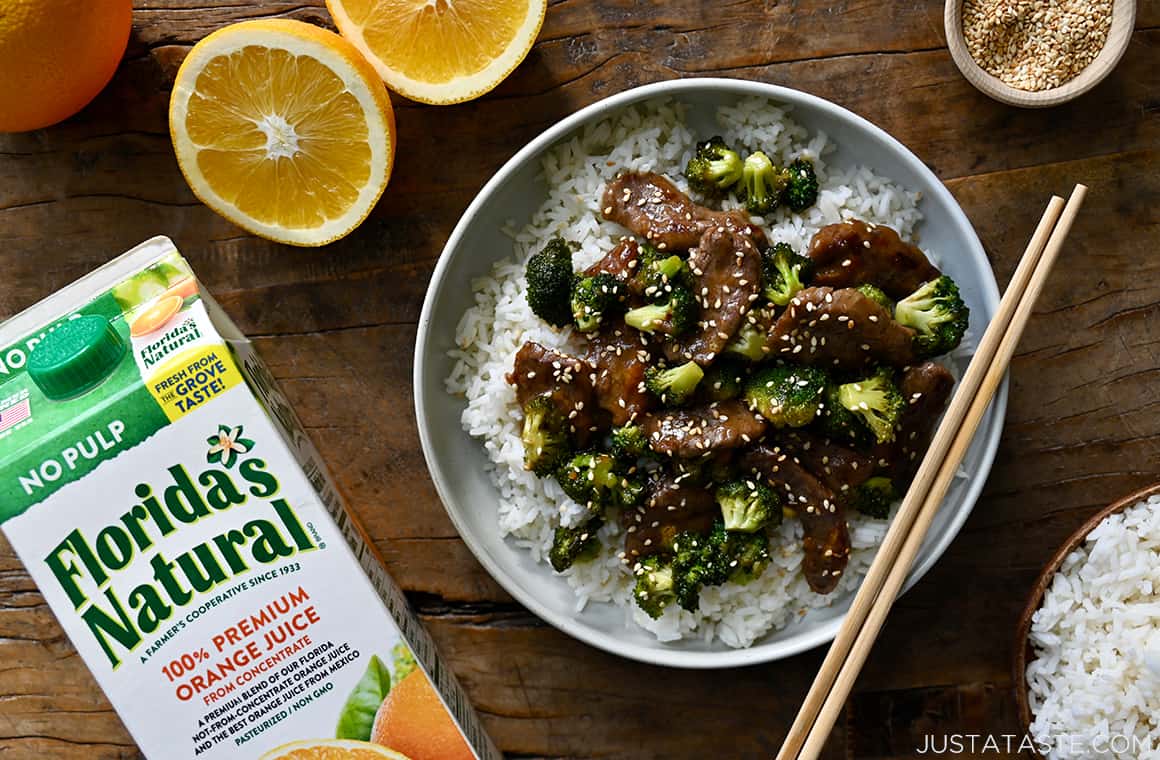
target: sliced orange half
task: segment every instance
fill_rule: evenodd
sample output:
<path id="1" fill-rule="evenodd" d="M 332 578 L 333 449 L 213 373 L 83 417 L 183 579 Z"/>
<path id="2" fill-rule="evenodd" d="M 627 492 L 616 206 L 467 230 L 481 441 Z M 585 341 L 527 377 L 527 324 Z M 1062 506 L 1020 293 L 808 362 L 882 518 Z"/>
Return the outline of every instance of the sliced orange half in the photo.
<path id="1" fill-rule="evenodd" d="M 547 0 L 326 0 L 338 29 L 366 55 L 390 88 L 411 99 L 432 104 L 448 104 L 471 100 L 491 90 L 510 74 L 528 54 L 540 30 L 546 12 Z"/>
<path id="2" fill-rule="evenodd" d="M 350 42 L 333 33 L 302 22 L 264 19 L 230 25 L 211 34 L 194 47 L 178 72 L 170 103 L 169 124 L 178 162 L 194 194 L 215 211 L 250 232 L 272 240 L 302 246 L 318 246 L 345 236 L 366 218 L 388 184 L 395 150 L 395 121 L 388 94 L 374 69 Z"/>
<path id="3" fill-rule="evenodd" d="M 333 740 L 321 739 L 293 742 L 282 746 L 263 754 L 259 760 L 409 760 L 405 755 L 372 743 L 350 740 Z"/>

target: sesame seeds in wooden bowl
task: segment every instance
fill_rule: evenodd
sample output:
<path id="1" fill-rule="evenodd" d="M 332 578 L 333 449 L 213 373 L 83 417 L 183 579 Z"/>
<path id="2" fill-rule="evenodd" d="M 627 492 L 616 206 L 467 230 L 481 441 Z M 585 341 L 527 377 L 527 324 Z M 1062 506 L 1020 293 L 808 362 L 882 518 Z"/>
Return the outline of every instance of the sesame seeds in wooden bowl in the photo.
<path id="1" fill-rule="evenodd" d="M 1043 108 L 1067 102 L 1090 90 L 1110 73 L 1126 50 L 1134 26 L 1136 0 L 946 0 L 944 22 L 949 50 L 958 68 L 973 85 L 988 96 L 1007 104 L 1029 108 Z"/>

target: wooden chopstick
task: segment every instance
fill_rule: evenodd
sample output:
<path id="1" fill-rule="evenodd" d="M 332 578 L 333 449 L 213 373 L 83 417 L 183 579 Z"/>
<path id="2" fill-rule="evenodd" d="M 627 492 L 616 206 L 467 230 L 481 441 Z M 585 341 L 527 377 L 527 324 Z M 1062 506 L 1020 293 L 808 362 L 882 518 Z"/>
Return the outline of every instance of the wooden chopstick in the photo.
<path id="1" fill-rule="evenodd" d="M 778 755 L 776 760 L 795 760 L 804 745 L 840 670 L 877 596 L 884 584 L 893 561 L 901 549 L 918 509 L 953 441 L 953 429 L 969 409 L 969 399 L 973 397 L 985 374 L 981 368 L 989 364 L 1010 321 L 1063 207 L 1063 199 L 1053 196 L 1013 276 L 996 315 L 986 331 L 919 468 L 899 510 L 896 514 L 873 562 L 862 582 L 842 625 L 796 718 Z"/>
<path id="2" fill-rule="evenodd" d="M 976 397 L 989 376 L 1002 377 L 1011 354 L 996 364 L 1002 342 L 1019 310 L 1044 251 L 1060 217 L 1063 200 L 1053 196 L 1000 304 L 1000 308 L 987 330 L 934 438 L 898 513 L 858 593 L 778 756 L 778 760 L 793 760 L 813 736 L 821 737 L 810 742 L 814 755 L 802 754 L 801 758 L 816 757 L 837 715 L 829 700 L 838 679 L 842 676 L 841 698 L 836 700 L 839 709 L 862 663 L 843 676 L 844 666 L 869 616 L 891 575 L 944 463 L 948 461 L 963 422 L 974 411 L 982 413 L 994 392 L 992 385 L 984 403 L 976 404 Z M 1073 195 L 1070 215 L 1048 263 L 1050 268 L 1082 200 L 1084 189 L 1081 185 Z M 916 552 L 937 509 L 936 505 L 915 542 Z M 949 470 L 952 479 L 969 441 L 970 435 Z M 895 587 L 880 614 L 883 619 L 898 592 Z M 1043 269 L 1034 290 L 1035 297 L 1041 290 L 1047 269 Z M 912 556 L 898 575 L 904 581 L 912 561 Z M 876 628 L 864 643 L 867 652 L 877 632 Z M 1033 302 L 1033 298 L 1024 309 L 1023 324 Z M 1012 353 L 1018 336 L 1015 341 L 1008 341 Z"/>
<path id="3" fill-rule="evenodd" d="M 1084 199 L 1087 188 L 1079 184 L 1073 192 L 1044 250 L 993 359 L 986 367 L 986 373 L 955 436 L 950 452 L 942 463 L 934 483 L 925 499 L 900 553 L 891 566 L 885 585 L 879 593 L 815 721 L 813 728 L 799 756 L 799 760 L 814 760 L 818 757 L 889 612 L 906 579 L 928 531 L 968 449 L 985 412 L 1007 369 L 1033 309 Z"/>

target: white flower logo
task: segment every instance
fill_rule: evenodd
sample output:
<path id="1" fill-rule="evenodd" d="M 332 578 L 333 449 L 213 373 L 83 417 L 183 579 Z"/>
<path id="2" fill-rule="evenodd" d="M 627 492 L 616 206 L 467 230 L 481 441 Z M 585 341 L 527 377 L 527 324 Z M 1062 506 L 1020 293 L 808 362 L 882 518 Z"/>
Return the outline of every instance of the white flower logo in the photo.
<path id="1" fill-rule="evenodd" d="M 217 433 L 205 439 L 210 446 L 207 455 L 207 461 L 211 463 L 220 463 L 229 468 L 233 466 L 238 456 L 249 452 L 255 445 L 253 440 L 242 437 L 244 430 L 243 426 L 231 427 L 224 425 L 219 425 Z"/>

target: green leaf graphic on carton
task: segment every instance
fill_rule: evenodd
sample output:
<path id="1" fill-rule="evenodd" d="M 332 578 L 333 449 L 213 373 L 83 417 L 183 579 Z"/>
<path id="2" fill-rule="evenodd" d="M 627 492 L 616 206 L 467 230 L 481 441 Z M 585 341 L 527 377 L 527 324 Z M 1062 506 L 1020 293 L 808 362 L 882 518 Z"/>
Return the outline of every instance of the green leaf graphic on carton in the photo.
<path id="1" fill-rule="evenodd" d="M 154 269 L 146 269 L 119 283 L 112 288 L 112 294 L 124 313 L 130 313 L 139 306 L 150 301 L 164 293 L 169 287 L 168 279 L 161 273 Z"/>
<path id="2" fill-rule="evenodd" d="M 228 468 L 232 468 L 239 454 L 245 454 L 252 450 L 255 444 L 253 440 L 242 437 L 244 429 L 241 425 L 233 428 L 219 424 L 217 433 L 208 437 L 206 441 L 210 447 L 207 453 L 207 462 L 214 464 L 219 463 Z"/>
<path id="3" fill-rule="evenodd" d="M 190 271 L 180 265 L 179 261 L 162 260 L 155 265 L 152 270 L 165 280 L 167 286 L 171 287 L 191 275 Z"/>
<path id="4" fill-rule="evenodd" d="M 391 688 L 391 677 L 386 665 L 376 655 L 371 657 L 365 673 L 352 690 L 340 713 L 336 731 L 336 738 L 363 741 L 370 741 L 376 714 Z"/>

